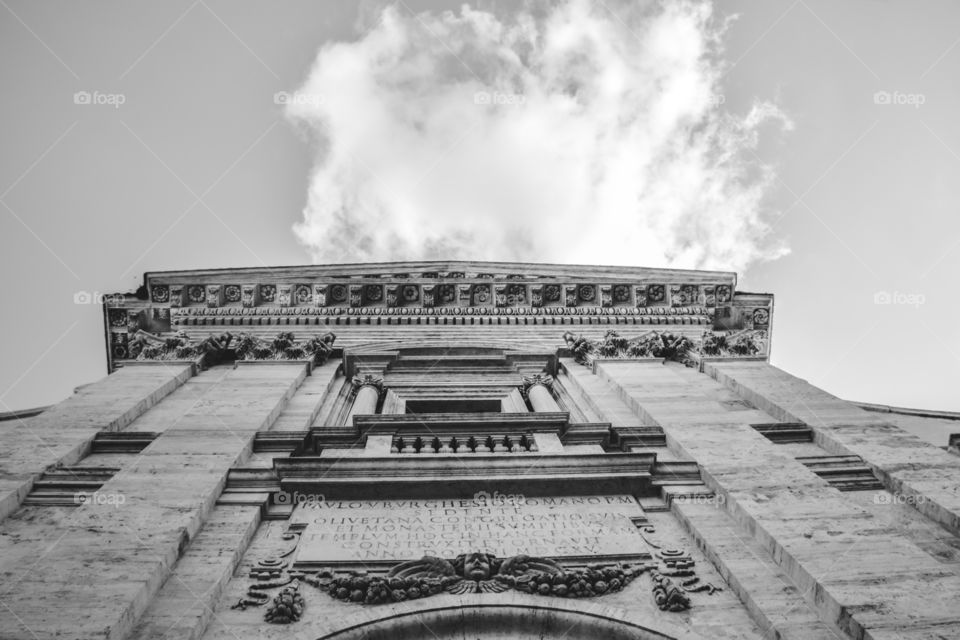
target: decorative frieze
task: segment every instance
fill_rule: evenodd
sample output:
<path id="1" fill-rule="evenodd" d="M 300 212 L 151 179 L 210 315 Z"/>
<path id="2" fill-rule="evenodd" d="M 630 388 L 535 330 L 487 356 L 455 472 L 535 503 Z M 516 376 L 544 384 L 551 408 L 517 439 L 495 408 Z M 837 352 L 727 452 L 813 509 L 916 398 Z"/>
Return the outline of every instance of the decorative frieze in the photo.
<path id="1" fill-rule="evenodd" d="M 576 285 L 566 285 L 564 288 L 564 302 L 566 307 L 575 307 L 577 304 L 577 289 Z"/>

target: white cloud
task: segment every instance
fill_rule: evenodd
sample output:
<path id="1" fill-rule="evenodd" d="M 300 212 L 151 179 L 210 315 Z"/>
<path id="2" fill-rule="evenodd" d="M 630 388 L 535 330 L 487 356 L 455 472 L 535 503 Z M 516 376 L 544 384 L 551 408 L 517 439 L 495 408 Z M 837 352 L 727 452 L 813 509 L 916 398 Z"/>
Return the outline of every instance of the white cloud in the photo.
<path id="1" fill-rule="evenodd" d="M 749 113 L 735 116 L 718 107 L 719 39 L 723 28 L 706 2 L 608 4 L 571 0 L 545 10 L 523 11 L 507 17 L 463 7 L 459 13 L 413 14 L 389 6 L 362 39 L 324 45 L 299 93 L 309 98 L 287 104 L 287 116 L 312 132 L 318 146 L 303 220 L 294 229 L 317 262 L 419 259 L 479 259 L 640 265 L 743 270 L 750 263 L 783 255 L 785 248 L 769 240 L 764 197 L 774 174 L 753 161 L 760 127 L 771 120 L 789 128 L 788 120 L 771 104 L 758 102 Z"/>

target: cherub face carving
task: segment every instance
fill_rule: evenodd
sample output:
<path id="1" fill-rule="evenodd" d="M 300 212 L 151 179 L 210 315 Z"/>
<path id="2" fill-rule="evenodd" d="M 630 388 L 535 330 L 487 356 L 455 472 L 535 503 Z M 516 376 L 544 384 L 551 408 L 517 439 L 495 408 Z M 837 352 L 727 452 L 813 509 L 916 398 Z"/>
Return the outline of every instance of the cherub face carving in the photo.
<path id="1" fill-rule="evenodd" d="M 491 577 L 491 566 L 486 554 L 478 553 L 471 553 L 466 556 L 464 560 L 463 571 L 463 576 L 468 579 L 476 581 L 486 580 Z"/>

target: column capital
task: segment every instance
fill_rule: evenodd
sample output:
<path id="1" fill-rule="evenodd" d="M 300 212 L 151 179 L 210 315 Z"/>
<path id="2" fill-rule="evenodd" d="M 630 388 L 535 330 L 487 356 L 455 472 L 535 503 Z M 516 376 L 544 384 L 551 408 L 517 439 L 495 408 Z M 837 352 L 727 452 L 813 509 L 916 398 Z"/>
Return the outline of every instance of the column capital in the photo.
<path id="1" fill-rule="evenodd" d="M 523 383 L 521 387 L 522 393 L 526 396 L 532 386 L 536 385 L 540 385 L 548 389 L 552 388 L 554 380 L 551 375 L 544 373 L 523 377 Z"/>
<path id="2" fill-rule="evenodd" d="M 357 391 L 366 386 L 374 387 L 378 394 L 382 393 L 384 386 L 384 382 L 382 377 L 370 374 L 358 374 L 352 377 L 352 387 Z"/>

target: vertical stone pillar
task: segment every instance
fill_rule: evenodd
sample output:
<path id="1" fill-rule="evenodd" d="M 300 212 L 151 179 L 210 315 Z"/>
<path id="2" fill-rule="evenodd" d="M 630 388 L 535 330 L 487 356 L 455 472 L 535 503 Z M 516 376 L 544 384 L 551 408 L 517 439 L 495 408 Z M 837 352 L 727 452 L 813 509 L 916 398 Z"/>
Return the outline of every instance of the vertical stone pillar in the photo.
<path id="1" fill-rule="evenodd" d="M 367 374 L 353 376 L 352 385 L 356 391 L 353 403 L 346 418 L 346 425 L 352 425 L 354 416 L 375 414 L 379 399 L 383 389 L 383 379 L 377 376 Z"/>
<path id="2" fill-rule="evenodd" d="M 561 410 L 554 398 L 550 390 L 553 383 L 553 377 L 547 374 L 537 374 L 537 375 L 525 377 L 523 386 L 525 395 L 529 400 L 533 411 L 538 412 L 560 412 Z"/>

